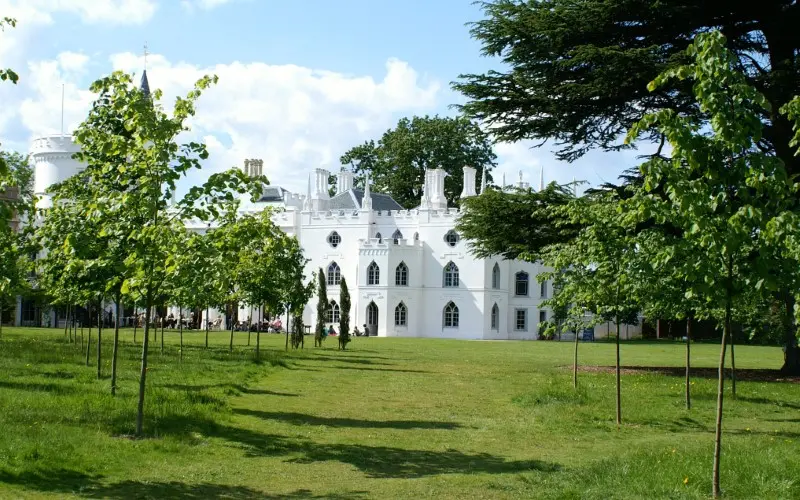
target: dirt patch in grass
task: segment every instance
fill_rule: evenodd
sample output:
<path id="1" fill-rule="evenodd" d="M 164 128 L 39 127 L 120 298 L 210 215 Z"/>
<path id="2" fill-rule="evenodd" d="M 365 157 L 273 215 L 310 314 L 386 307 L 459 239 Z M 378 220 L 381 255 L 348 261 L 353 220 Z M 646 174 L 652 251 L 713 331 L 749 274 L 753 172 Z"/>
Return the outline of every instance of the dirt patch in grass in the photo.
<path id="1" fill-rule="evenodd" d="M 780 370 L 766 369 L 736 369 L 736 380 L 764 382 L 782 382 L 800 384 L 800 376 L 790 376 L 783 374 Z M 626 375 L 637 374 L 653 374 L 669 376 L 681 377 L 685 376 L 685 367 L 629 366 L 622 366 L 621 373 Z M 702 378 L 717 378 L 718 374 L 717 368 L 691 368 L 691 376 Z M 615 373 L 615 366 L 579 366 L 579 371 L 583 372 L 600 373 Z M 563 369 L 572 369 L 572 366 L 564 366 Z M 725 373 L 730 373 L 727 369 Z"/>

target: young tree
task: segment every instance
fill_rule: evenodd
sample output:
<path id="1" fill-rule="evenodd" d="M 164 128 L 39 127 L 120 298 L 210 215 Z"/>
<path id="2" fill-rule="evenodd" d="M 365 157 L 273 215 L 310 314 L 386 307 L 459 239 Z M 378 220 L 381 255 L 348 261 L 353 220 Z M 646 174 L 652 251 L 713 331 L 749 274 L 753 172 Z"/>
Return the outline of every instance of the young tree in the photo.
<path id="1" fill-rule="evenodd" d="M 318 277 L 317 294 L 318 298 L 317 307 L 317 313 L 315 331 L 315 347 L 321 346 L 325 338 L 325 325 L 330 305 L 327 298 L 326 279 L 322 268 L 319 268 L 317 279 Z"/>
<path id="2" fill-rule="evenodd" d="M 143 430 L 149 332 L 152 311 L 166 276 L 166 265 L 169 248 L 163 243 L 170 241 L 171 221 L 197 218 L 204 220 L 217 215 L 218 200 L 233 198 L 232 191 L 244 192 L 249 186 L 243 172 L 234 170 L 212 175 L 204 185 L 192 188 L 180 201 L 170 207 L 177 181 L 199 165 L 208 155 L 205 145 L 194 142 L 178 144 L 178 136 L 187 130 L 186 122 L 195 112 L 195 104 L 201 93 L 216 81 L 216 77 L 202 77 L 187 97 L 177 99 L 171 115 L 164 113 L 157 103 L 161 96 L 160 90 L 149 94 L 149 88 L 134 88 L 130 75 L 116 72 L 93 83 L 90 88 L 97 95 L 88 116 L 74 134 L 81 151 L 74 156 L 87 166 L 81 175 L 87 184 L 93 184 L 103 197 L 102 206 L 114 208 L 113 212 L 99 210 L 91 214 L 101 224 L 103 233 L 124 236 L 127 242 L 124 263 L 128 271 L 121 288 L 122 295 L 139 295 L 146 310 L 135 435 L 140 436 Z"/>
<path id="3" fill-rule="evenodd" d="M 342 165 L 350 165 L 359 183 L 369 172 L 372 188 L 377 192 L 390 193 L 401 206 L 411 208 L 419 205 L 423 189 L 425 169 L 443 168 L 453 180 L 445 186 L 445 195 L 449 206 L 459 206 L 463 180 L 463 165 L 472 166 L 478 170 L 477 183 L 485 168 L 487 171 L 487 181 L 491 181 L 488 171 L 496 165 L 492 144 L 479 125 L 463 117 L 425 117 L 402 118 L 394 129 L 387 130 L 377 142 L 371 140 L 350 149 L 340 158 Z"/>
<path id="4" fill-rule="evenodd" d="M 351 340 L 350 335 L 350 324 L 349 326 L 350 317 L 351 301 L 349 291 L 344 277 L 342 277 L 340 283 L 340 322 L 339 343 L 339 347 L 341 350 L 345 350 L 347 345 Z"/>
<path id="5" fill-rule="evenodd" d="M 632 128 L 628 141 L 653 130 L 667 138 L 672 149 L 672 159 L 653 158 L 642 166 L 645 190 L 650 191 L 661 185 L 668 196 L 668 203 L 656 205 L 662 210 L 654 214 L 642 214 L 671 222 L 684 230 L 684 238 L 702 258 L 682 273 L 692 273 L 687 297 L 698 296 L 705 304 L 705 309 L 724 325 L 720 351 L 714 460 L 712 474 L 712 489 L 714 497 L 720 496 L 720 471 L 725 359 L 727 343 L 731 333 L 732 310 L 741 301 L 745 285 L 760 287 L 770 280 L 770 272 L 759 266 L 752 266 L 751 251 L 768 244 L 769 224 L 795 206 L 794 186 L 781 159 L 761 149 L 762 127 L 759 111 L 768 107 L 767 99 L 748 84 L 744 76 L 736 71 L 738 60 L 727 50 L 725 36 L 715 31 L 698 35 L 686 53 L 694 64 L 669 69 L 649 85 L 654 91 L 671 79 L 693 80 L 692 89 L 699 108 L 709 116 L 710 131 L 703 131 L 697 120 L 668 108 L 647 116 Z"/>
<path id="6" fill-rule="evenodd" d="M 281 279 L 282 300 L 287 310 L 287 323 L 286 327 L 287 343 L 286 350 L 290 340 L 294 349 L 303 344 L 304 326 L 302 322 L 302 316 L 304 308 L 314 293 L 314 276 L 309 283 L 305 283 L 304 268 L 310 260 L 305 257 L 299 243 L 296 238 L 291 238 L 286 245 L 286 262 Z M 290 338 L 290 325 L 293 333 Z"/>

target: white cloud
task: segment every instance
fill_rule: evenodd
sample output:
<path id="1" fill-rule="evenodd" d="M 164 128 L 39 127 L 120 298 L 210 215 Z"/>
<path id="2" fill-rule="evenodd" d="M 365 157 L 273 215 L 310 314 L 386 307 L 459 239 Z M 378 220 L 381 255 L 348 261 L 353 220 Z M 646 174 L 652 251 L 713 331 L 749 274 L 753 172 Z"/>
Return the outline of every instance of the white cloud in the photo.
<path id="1" fill-rule="evenodd" d="M 69 13 L 78 15 L 84 23 L 140 24 L 150 20 L 156 11 L 157 5 L 156 0 L 0 0 L 0 11 L 5 16 L 14 17 L 21 23 L 39 24 L 52 22 L 52 15 L 59 13 Z"/>
<path id="2" fill-rule="evenodd" d="M 294 65 L 271 65 L 259 62 L 222 64 L 204 68 L 181 62 L 172 63 L 159 54 L 148 56 L 148 78 L 152 89 L 161 88 L 164 92 L 163 105 L 169 110 L 177 95 L 185 95 L 197 79 L 206 74 L 218 74 L 220 83 L 205 92 L 199 101 L 197 114 L 191 121 L 193 137 L 204 139 L 211 154 L 207 167 L 188 180 L 192 185 L 203 181 L 210 173 L 240 165 L 245 158 L 260 158 L 264 160 L 264 172 L 272 182 L 296 191 L 304 191 L 307 174 L 316 167 L 339 170 L 339 156 L 350 147 L 378 136 L 401 116 L 435 111 L 441 87 L 439 83 L 423 79 L 405 62 L 389 58 L 382 79 L 316 70 Z M 25 100 L 20 107 L 21 121 L 33 136 L 60 131 L 61 81 L 65 82 L 65 121 L 67 130 L 72 130 L 84 117 L 94 96 L 76 86 L 75 69 L 82 67 L 81 54 L 63 53 L 53 60 L 30 63 L 28 81 L 34 96 Z M 138 73 L 143 65 L 142 57 L 131 52 L 110 56 L 111 68 Z"/>
<path id="3" fill-rule="evenodd" d="M 231 3 L 235 0 L 181 0 L 181 4 L 183 8 L 190 12 L 194 11 L 196 7 L 203 10 L 211 10 L 213 9 L 229 3 Z"/>

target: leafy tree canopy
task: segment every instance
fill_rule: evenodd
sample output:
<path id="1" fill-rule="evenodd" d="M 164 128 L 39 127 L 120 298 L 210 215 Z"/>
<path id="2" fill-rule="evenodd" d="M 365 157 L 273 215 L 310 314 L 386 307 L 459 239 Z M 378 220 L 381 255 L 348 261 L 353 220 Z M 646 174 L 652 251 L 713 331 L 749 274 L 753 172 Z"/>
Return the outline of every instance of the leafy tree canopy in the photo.
<path id="1" fill-rule="evenodd" d="M 412 209 L 420 205 L 426 169 L 442 168 L 449 176 L 445 186 L 445 195 L 450 206 L 458 206 L 463 186 L 463 166 L 477 168 L 476 189 L 479 184 L 484 169 L 488 171 L 496 165 L 496 157 L 490 140 L 477 124 L 464 117 L 425 117 L 402 118 L 394 129 L 387 130 L 377 142 L 370 140 L 345 152 L 340 160 L 343 165 L 348 165 L 356 175 L 356 185 L 362 185 L 366 174 L 370 173 L 371 189 L 378 192 L 391 194 L 401 206 Z"/>
<path id="2" fill-rule="evenodd" d="M 491 123 L 493 133 L 499 140 L 516 141 L 523 139 L 553 140 L 559 146 L 557 157 L 571 161 L 593 148 L 613 150 L 626 146 L 619 140 L 629 127 L 647 114 L 665 108 L 700 119 L 705 115 L 693 97 L 690 82 L 674 79 L 650 93 L 646 85 L 661 73 L 689 61 L 684 51 L 697 34 L 718 28 L 726 37 L 737 66 L 749 83 L 761 92 L 771 106 L 758 110 L 758 116 L 766 125 L 758 147 L 778 153 L 793 174 L 800 172 L 800 164 L 789 149 L 791 126 L 777 111 L 798 93 L 800 62 L 795 55 L 800 48 L 800 33 L 794 28 L 800 18 L 800 4 L 792 0 L 739 1 L 647 0 L 493 0 L 482 2 L 485 18 L 472 24 L 471 35 L 482 44 L 482 54 L 501 58 L 508 70 L 462 75 L 454 87 L 470 99 L 461 109 L 470 117 Z M 660 138 L 658 130 L 647 130 L 642 138 Z"/>

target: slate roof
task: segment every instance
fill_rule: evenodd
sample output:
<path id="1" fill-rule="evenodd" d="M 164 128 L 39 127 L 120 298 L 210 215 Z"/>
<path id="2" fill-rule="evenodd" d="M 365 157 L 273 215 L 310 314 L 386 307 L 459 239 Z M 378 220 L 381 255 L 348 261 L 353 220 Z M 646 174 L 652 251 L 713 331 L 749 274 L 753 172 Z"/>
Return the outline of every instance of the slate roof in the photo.
<path id="1" fill-rule="evenodd" d="M 261 202 L 283 202 L 283 197 L 284 189 L 279 186 L 268 186 L 264 188 L 261 197 L 256 201 Z"/>
<path id="2" fill-rule="evenodd" d="M 149 82 L 147 76 L 146 70 L 144 70 L 142 74 L 142 76 L 140 84 L 140 89 L 144 94 L 145 96 L 149 97 L 150 95 L 150 91 Z"/>
<path id="3" fill-rule="evenodd" d="M 343 209 L 361 209 L 364 195 L 364 191 L 360 189 L 350 189 L 331 198 L 329 204 L 330 210 Z M 371 192 L 372 210 L 403 210 L 403 207 L 393 199 L 390 195 Z"/>

